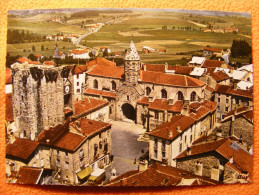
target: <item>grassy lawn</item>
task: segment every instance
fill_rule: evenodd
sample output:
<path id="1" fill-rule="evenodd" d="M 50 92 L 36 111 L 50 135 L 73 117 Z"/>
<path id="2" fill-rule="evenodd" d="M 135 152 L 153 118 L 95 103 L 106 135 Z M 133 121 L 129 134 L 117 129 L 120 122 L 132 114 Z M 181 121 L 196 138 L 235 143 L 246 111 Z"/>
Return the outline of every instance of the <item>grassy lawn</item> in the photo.
<path id="1" fill-rule="evenodd" d="M 75 48 L 72 44 L 71 42 L 66 42 L 60 41 L 54 42 L 56 41 L 48 41 L 46 42 L 40 42 L 26 43 L 12 44 L 8 44 L 7 47 L 7 52 L 9 52 L 11 56 L 14 56 L 19 55 L 27 57 L 28 55 L 32 53 L 35 54 L 41 54 L 45 56 L 52 56 L 54 53 L 56 45 L 57 44 L 59 48 L 59 52 L 60 51 L 67 53 L 70 50 Z M 46 50 L 42 51 L 41 50 L 41 45 L 44 45 L 45 49 Z M 32 51 L 32 47 L 34 44 L 36 51 L 34 52 Z M 24 49 L 26 49 L 26 52 L 23 52 Z M 47 47 L 48 49 L 47 51 L 46 49 Z M 62 48 L 65 47 L 65 49 Z M 28 51 L 29 49 L 30 51 L 30 52 Z"/>

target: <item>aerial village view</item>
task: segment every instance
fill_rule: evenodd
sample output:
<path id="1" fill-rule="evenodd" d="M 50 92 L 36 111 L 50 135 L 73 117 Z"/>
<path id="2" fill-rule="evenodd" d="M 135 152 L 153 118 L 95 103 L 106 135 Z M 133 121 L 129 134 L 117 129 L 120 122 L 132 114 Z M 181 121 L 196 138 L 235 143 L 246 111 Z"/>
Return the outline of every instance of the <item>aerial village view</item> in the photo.
<path id="1" fill-rule="evenodd" d="M 5 90 L 6 104 L 5 128 L 6 138 L 6 182 L 22 184 L 93 186 L 179 186 L 210 185 L 252 182 L 253 140 L 253 73 L 251 41 L 251 16 L 246 13 L 159 9 L 80 9 L 10 10 L 8 14 L 6 69 L 6 86 Z"/>

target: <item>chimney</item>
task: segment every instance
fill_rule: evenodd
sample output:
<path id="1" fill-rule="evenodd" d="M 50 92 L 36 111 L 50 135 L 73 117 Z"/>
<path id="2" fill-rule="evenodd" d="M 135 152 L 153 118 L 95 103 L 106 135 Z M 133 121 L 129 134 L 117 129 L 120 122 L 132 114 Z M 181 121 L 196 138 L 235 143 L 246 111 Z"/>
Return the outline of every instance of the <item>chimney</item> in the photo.
<path id="1" fill-rule="evenodd" d="M 143 67 L 144 71 L 148 71 L 146 69 L 146 64 L 144 64 Z"/>
<path id="2" fill-rule="evenodd" d="M 171 138 L 173 137 L 173 132 L 171 128 L 169 131 L 168 137 Z"/>
<path id="3" fill-rule="evenodd" d="M 140 161 L 139 164 L 138 170 L 141 171 L 147 170 L 148 166 L 148 161 L 146 160 L 142 161 Z"/>
<path id="4" fill-rule="evenodd" d="M 165 73 L 168 69 L 168 63 L 166 61 L 165 66 Z"/>
<path id="5" fill-rule="evenodd" d="M 229 160 L 229 161 L 232 165 L 234 161 L 233 162 L 233 158 L 232 156 Z"/>
<path id="6" fill-rule="evenodd" d="M 197 163 L 195 165 L 195 169 L 194 174 L 201 176 L 202 176 L 203 164 L 201 164 L 198 160 Z"/>
<path id="7" fill-rule="evenodd" d="M 233 87 L 236 91 L 237 87 L 237 83 L 235 81 L 233 84 Z"/>
<path id="8" fill-rule="evenodd" d="M 177 132 L 180 133 L 182 132 L 179 124 L 177 126 Z"/>
<path id="9" fill-rule="evenodd" d="M 173 105 L 174 103 L 173 99 L 169 99 L 168 102 L 169 105 Z"/>

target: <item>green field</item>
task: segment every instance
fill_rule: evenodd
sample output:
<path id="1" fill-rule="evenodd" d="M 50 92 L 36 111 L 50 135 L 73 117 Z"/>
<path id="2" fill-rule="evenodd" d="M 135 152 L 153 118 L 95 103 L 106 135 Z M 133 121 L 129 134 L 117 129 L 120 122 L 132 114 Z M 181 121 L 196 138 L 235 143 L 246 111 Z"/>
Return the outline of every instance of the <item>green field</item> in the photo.
<path id="1" fill-rule="evenodd" d="M 193 53 L 203 49 L 207 45 L 223 49 L 230 48 L 234 39 L 245 39 L 251 46 L 251 23 L 250 18 L 239 16 L 229 16 L 225 17 L 219 16 L 208 16 L 182 13 L 162 12 L 143 12 L 137 11 L 132 14 L 143 14 L 140 16 L 135 16 L 130 14 L 119 17 L 121 14 L 106 14 L 106 16 L 117 18 L 113 21 L 120 21 L 120 23 L 106 25 L 97 32 L 85 37 L 80 44 L 98 49 L 102 45 L 110 48 L 112 52 L 116 51 L 123 52 L 129 45 L 132 36 L 138 52 L 142 50 L 143 46 L 148 46 L 157 49 L 166 48 L 167 52 L 162 54 L 156 53 L 145 54 L 140 52 L 140 55 L 143 62 L 160 62 L 162 63 L 169 62 L 169 64 L 183 62 L 182 58 L 190 58 Z M 43 35 L 61 33 L 85 34 L 86 30 L 80 27 L 81 22 L 91 18 L 96 22 L 103 22 L 104 20 L 99 16 L 87 18 L 74 18 L 68 19 L 67 24 L 63 24 L 56 22 L 48 22 L 43 19 L 45 14 L 40 14 L 35 16 L 16 18 L 12 17 L 8 19 L 8 29 L 15 29 L 28 30 L 35 33 Z M 36 50 L 34 53 L 39 53 L 48 56 L 53 55 L 56 43 L 58 43 L 60 50 L 66 53 L 71 49 L 75 48 L 71 42 L 57 42 L 52 41 L 48 42 L 11 44 L 7 45 L 7 51 L 12 55 L 17 55 L 28 56 L 32 51 L 28 52 L 35 44 Z M 239 28 L 240 34 L 228 33 L 224 34 L 220 33 L 212 33 L 200 31 L 202 28 L 200 24 L 206 24 L 209 23 L 220 28 L 233 26 Z M 48 51 L 39 49 L 42 44 L 50 49 Z M 46 19 L 56 15 L 45 15 Z M 179 52 L 184 52 L 184 55 L 175 55 Z M 168 30 L 161 30 L 166 25 Z M 105 21 L 110 20 L 105 17 Z M 195 21 L 196 23 L 192 23 L 189 21 Z M 23 52 L 25 48 L 27 52 Z M 62 15 L 57 15 L 63 17 Z"/>

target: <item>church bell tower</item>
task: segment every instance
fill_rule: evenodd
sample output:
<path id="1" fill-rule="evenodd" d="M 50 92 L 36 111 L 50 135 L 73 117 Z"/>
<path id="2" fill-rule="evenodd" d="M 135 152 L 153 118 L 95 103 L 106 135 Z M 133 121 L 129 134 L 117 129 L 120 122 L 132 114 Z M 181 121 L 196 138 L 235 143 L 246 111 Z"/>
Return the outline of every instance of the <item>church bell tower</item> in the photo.
<path id="1" fill-rule="evenodd" d="M 130 46 L 130 47 L 127 51 L 124 58 L 125 62 L 124 67 L 125 77 L 125 81 L 132 84 L 137 84 L 139 76 L 140 64 L 141 66 L 140 58 L 133 42 L 132 40 Z"/>

